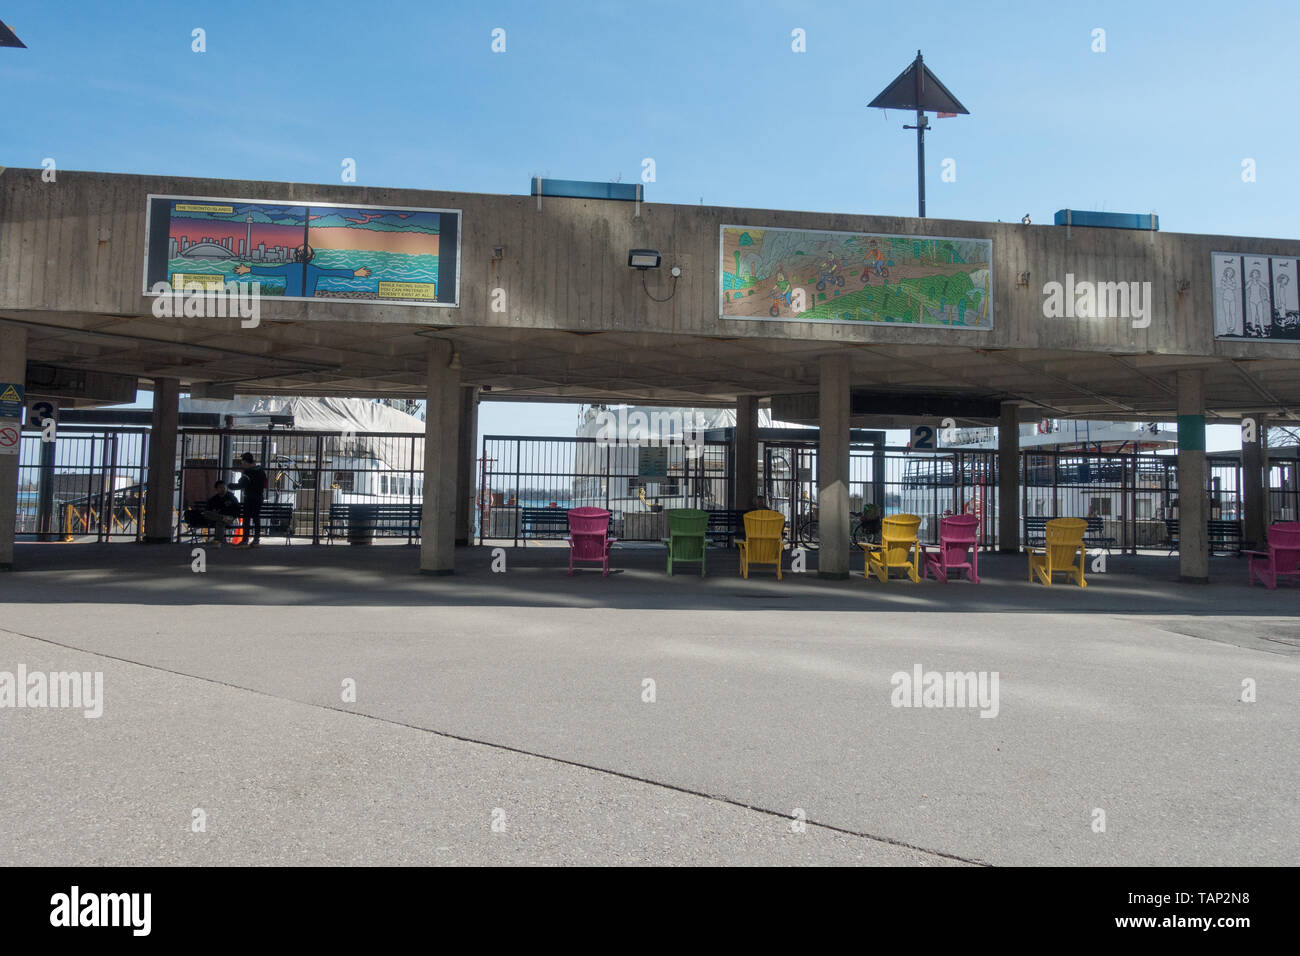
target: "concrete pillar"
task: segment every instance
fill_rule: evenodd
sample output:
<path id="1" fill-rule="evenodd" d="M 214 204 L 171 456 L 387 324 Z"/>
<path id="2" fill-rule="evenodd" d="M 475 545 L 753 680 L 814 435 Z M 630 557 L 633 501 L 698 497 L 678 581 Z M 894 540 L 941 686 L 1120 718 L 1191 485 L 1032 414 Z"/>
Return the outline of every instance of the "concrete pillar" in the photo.
<path id="1" fill-rule="evenodd" d="M 818 462 L 819 576 L 825 578 L 848 578 L 850 570 L 850 526 L 849 503 L 850 455 L 850 372 L 849 355 L 842 353 L 822 356 L 820 363 L 820 385 Z"/>
<path id="2" fill-rule="evenodd" d="M 145 527 L 143 540 L 147 543 L 167 543 L 172 540 L 173 526 L 173 510 L 176 474 L 176 449 L 179 412 L 179 380 L 170 378 L 154 380 L 152 420 L 148 450 L 148 474 L 145 497 Z"/>
<path id="3" fill-rule="evenodd" d="M 0 418 L 0 427 L 6 430 L 6 438 L 13 436 L 12 454 L 0 452 L 0 571 L 12 571 L 14 554 L 14 538 L 16 527 L 18 472 L 20 442 L 16 439 L 19 429 L 19 418 Z M 25 384 L 27 333 L 25 329 L 0 325 L 0 383 L 12 383 Z M 7 439 L 4 447 L 10 447 Z"/>
<path id="4" fill-rule="evenodd" d="M 429 343 L 426 403 L 424 474 L 420 569 L 422 573 L 442 575 L 453 573 L 460 449 L 461 397 L 458 370 L 450 368 L 454 348 L 448 340 L 434 340 Z"/>
<path id="5" fill-rule="evenodd" d="M 999 553 L 1015 554 L 1020 550 L 1020 515 L 1021 493 L 1019 482 L 1020 447 L 1019 442 L 1019 406 L 1004 402 L 1001 406 L 998 430 L 998 531 Z"/>
<path id="6" fill-rule="evenodd" d="M 457 506 L 455 546 L 465 546 L 472 543 L 473 522 L 477 489 L 476 483 L 478 448 L 478 413 L 479 391 L 477 387 L 460 387 Z"/>
<path id="7" fill-rule="evenodd" d="M 1254 548 L 1260 548 L 1264 546 L 1266 530 L 1270 521 L 1270 504 L 1267 486 L 1268 460 L 1266 437 L 1266 413 L 1261 412 L 1244 416 L 1243 426 L 1242 459 L 1242 504 L 1244 512 L 1243 538 Z M 1248 437 L 1255 440 L 1247 441 Z"/>
<path id="8" fill-rule="evenodd" d="M 737 396 L 736 424 L 733 435 L 733 467 L 735 494 L 734 508 L 743 511 L 752 510 L 757 492 L 757 454 L 758 398 L 754 396 Z"/>
<path id="9" fill-rule="evenodd" d="M 1208 534 L 1207 467 L 1205 451 L 1205 401 L 1204 372 L 1199 369 L 1177 371 L 1178 480 L 1180 581 L 1194 583 L 1208 583 Z"/>

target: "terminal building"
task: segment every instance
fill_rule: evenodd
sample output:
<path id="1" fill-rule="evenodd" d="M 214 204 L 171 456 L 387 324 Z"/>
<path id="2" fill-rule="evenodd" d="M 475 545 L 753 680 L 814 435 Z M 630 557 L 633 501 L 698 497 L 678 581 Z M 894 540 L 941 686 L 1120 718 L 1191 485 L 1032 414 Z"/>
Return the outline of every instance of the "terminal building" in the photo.
<path id="1" fill-rule="evenodd" d="M 854 435 L 864 428 L 996 429 L 995 541 L 1006 552 L 1022 544 L 1019 429 L 1042 421 L 1177 422 L 1176 484 L 1207 492 L 1180 495 L 1179 575 L 1191 583 L 1208 580 L 1211 476 L 1205 448 L 1205 423 L 1243 423 L 1241 508 L 1247 540 L 1260 541 L 1269 518 L 1267 424 L 1294 421 L 1300 406 L 1299 240 L 1161 232 L 1151 216 L 1107 218 L 1065 209 L 1052 226 L 648 203 L 640 186 L 533 180 L 527 196 L 69 172 L 0 171 L 0 567 L 12 568 L 17 517 L 31 505 L 18 483 L 18 420 L 34 400 L 65 409 L 133 400 L 137 386 L 155 393 L 144 494 L 146 540 L 171 541 L 180 395 L 232 399 L 236 394 L 424 399 L 419 568 L 436 575 L 454 572 L 457 544 L 470 541 L 475 492 L 477 409 L 483 399 L 734 410 L 732 501 L 746 503 L 758 496 L 759 415 L 816 429 L 815 487 L 820 523 L 819 574 L 847 576 Z"/>

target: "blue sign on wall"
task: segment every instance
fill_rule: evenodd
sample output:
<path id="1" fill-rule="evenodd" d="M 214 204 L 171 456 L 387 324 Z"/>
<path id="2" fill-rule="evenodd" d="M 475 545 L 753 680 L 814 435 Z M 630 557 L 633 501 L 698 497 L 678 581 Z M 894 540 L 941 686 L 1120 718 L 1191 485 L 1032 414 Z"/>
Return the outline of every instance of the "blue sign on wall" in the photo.
<path id="1" fill-rule="evenodd" d="M 24 387 L 22 383 L 14 383 L 0 382 L 0 418 L 11 418 L 16 419 L 20 418 L 24 404 L 23 398 L 24 392 Z"/>

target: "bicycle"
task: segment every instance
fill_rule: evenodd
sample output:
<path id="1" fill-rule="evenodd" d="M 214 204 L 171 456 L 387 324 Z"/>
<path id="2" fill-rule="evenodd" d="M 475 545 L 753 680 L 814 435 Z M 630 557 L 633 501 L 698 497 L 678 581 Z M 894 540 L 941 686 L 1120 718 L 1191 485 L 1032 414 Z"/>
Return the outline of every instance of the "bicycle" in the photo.
<path id="1" fill-rule="evenodd" d="M 823 273 L 815 284 L 818 291 L 823 291 L 828 283 L 840 287 L 844 287 L 844 277 L 836 271 Z"/>
<path id="2" fill-rule="evenodd" d="M 852 545 L 860 550 L 866 550 L 869 545 L 879 544 L 881 527 L 881 520 L 878 514 L 867 518 L 865 510 L 851 513 L 851 531 L 850 536 Z"/>
<path id="3" fill-rule="evenodd" d="M 819 522 L 815 509 L 813 512 L 802 515 L 796 522 L 795 531 L 795 545 L 811 549 L 820 549 Z"/>
<path id="4" fill-rule="evenodd" d="M 869 264 L 861 270 L 860 278 L 863 285 L 869 284 L 869 280 L 873 272 L 884 280 L 888 278 L 890 269 L 882 264 L 876 267 Z"/>
<path id="5" fill-rule="evenodd" d="M 850 511 L 850 539 L 852 546 L 860 550 L 866 550 L 868 545 L 879 543 L 880 525 L 880 517 L 864 517 L 864 512 L 860 511 L 856 512 Z M 814 513 L 801 516 L 795 524 L 794 541 L 796 545 L 812 549 L 820 549 L 819 521 L 818 516 Z"/>

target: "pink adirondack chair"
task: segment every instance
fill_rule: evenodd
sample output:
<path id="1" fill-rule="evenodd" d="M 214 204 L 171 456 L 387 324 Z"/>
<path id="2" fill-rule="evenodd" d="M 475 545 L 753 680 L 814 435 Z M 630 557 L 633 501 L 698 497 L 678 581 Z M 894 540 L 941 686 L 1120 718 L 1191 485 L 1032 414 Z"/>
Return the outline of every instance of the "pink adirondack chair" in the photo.
<path id="1" fill-rule="evenodd" d="M 569 575 L 573 575 L 575 562 L 593 562 L 602 564 L 602 576 L 608 576 L 610 549 L 615 540 L 607 535 L 611 513 L 603 509 L 591 507 L 581 507 L 567 511 L 571 536 L 567 539 L 570 546 Z"/>
<path id="2" fill-rule="evenodd" d="M 924 546 L 923 554 L 926 576 L 932 575 L 941 582 L 947 582 L 949 570 L 964 572 L 973 583 L 979 583 L 978 568 L 978 545 L 977 538 L 979 518 L 972 515 L 956 515 L 942 518 L 940 524 L 940 541 L 936 550 L 933 546 Z"/>
<path id="3" fill-rule="evenodd" d="M 1284 522 L 1271 525 L 1267 532 L 1267 551 L 1243 551 L 1249 558 L 1249 582 L 1252 587 L 1257 577 L 1269 589 L 1276 589 L 1278 578 L 1293 578 L 1300 584 L 1300 522 Z"/>

